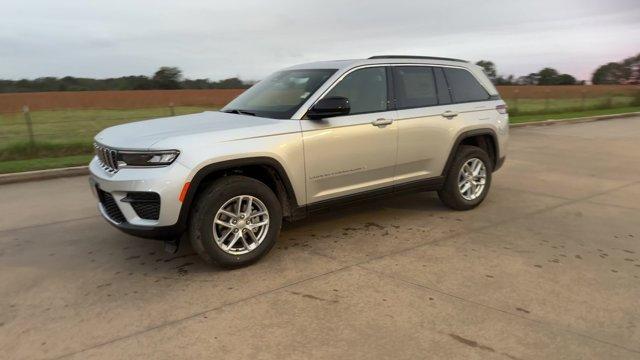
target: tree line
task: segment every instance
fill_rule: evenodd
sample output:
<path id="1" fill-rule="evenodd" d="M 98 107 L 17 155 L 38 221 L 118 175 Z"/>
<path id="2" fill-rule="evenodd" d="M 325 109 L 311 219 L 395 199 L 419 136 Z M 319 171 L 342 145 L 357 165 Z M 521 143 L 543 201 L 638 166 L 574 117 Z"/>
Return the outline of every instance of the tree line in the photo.
<path id="1" fill-rule="evenodd" d="M 601 66 L 595 71 L 592 77 L 592 83 L 597 84 L 640 84 L 640 54 L 627 58 L 619 62 L 611 62 Z"/>
<path id="2" fill-rule="evenodd" d="M 544 68 L 538 72 L 518 77 L 511 75 L 498 75 L 496 67 L 492 61 L 484 60 L 480 60 L 475 64 L 482 67 L 487 75 L 494 84 L 499 85 L 581 85 L 585 83 L 584 79 L 580 81 L 569 74 L 564 74 L 560 73 L 555 69 L 548 67 Z M 591 77 L 591 84 L 640 84 L 640 54 L 627 58 L 619 62 L 612 62 L 598 67 Z"/>
<path id="3" fill-rule="evenodd" d="M 253 82 L 244 81 L 236 77 L 215 81 L 208 79 L 183 79 L 182 71 L 176 67 L 162 67 L 150 77 L 142 75 L 103 79 L 83 78 L 68 76 L 60 78 L 54 77 L 43 77 L 31 80 L 27 79 L 15 80 L 0 80 L 0 93 L 25 92 L 67 91 L 131 90 L 176 89 L 220 89 L 247 88 L 251 86 Z M 499 75 L 495 65 L 492 61 L 482 60 L 475 63 L 483 68 L 490 80 L 497 85 L 566 85 L 585 84 L 584 80 L 579 81 L 570 74 L 563 74 L 552 68 L 546 67 L 537 72 L 517 77 L 513 75 Z M 640 54 L 617 62 L 611 62 L 598 67 L 591 79 L 592 84 L 640 84 Z"/>
<path id="4" fill-rule="evenodd" d="M 562 74 L 552 68 L 544 68 L 538 72 L 529 74 L 524 76 L 516 77 L 513 75 L 503 76 L 505 75 L 498 75 L 495 65 L 492 61 L 482 60 L 475 64 L 481 67 L 492 82 L 497 85 L 569 85 L 584 84 L 584 81 L 578 81 L 576 78 L 569 74 Z"/>
<path id="5" fill-rule="evenodd" d="M 83 78 L 68 76 L 60 78 L 54 77 L 43 77 L 31 80 L 27 79 L 15 80 L 0 80 L 0 93 L 29 92 L 65 91 L 89 91 L 112 90 L 150 90 L 159 89 L 163 90 L 174 89 L 227 89 L 248 88 L 252 84 L 236 77 L 215 81 L 208 79 L 184 79 L 181 70 L 176 67 L 162 67 L 150 77 L 142 75 L 103 79 Z"/>

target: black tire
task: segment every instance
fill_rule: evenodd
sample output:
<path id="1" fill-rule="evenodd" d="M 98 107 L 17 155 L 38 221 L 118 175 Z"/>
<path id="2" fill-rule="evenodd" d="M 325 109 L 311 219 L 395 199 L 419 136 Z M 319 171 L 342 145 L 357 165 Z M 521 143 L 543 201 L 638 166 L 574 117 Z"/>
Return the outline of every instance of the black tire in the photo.
<path id="1" fill-rule="evenodd" d="M 493 165 L 488 155 L 485 151 L 478 147 L 466 145 L 462 145 L 458 149 L 452 164 L 447 173 L 444 186 L 438 193 L 440 200 L 449 208 L 460 211 L 473 209 L 481 203 L 487 195 L 490 188 L 492 177 Z M 458 186 L 458 177 L 462 167 L 469 159 L 477 158 L 483 162 L 486 170 L 486 178 L 484 188 L 479 196 L 472 200 L 468 200 L 463 197 Z"/>
<path id="2" fill-rule="evenodd" d="M 234 175 L 221 178 L 208 185 L 198 196 L 190 214 L 189 235 L 192 246 L 202 259 L 208 263 L 217 265 L 226 268 L 235 268 L 245 266 L 253 263 L 269 252 L 274 245 L 279 234 L 282 222 L 282 211 L 280 202 L 272 190 L 263 183 L 252 178 Z M 227 201 L 239 195 L 250 195 L 260 200 L 266 207 L 269 213 L 269 223 L 266 236 L 255 249 L 247 253 L 238 255 L 226 252 L 219 247 L 214 239 L 213 228 L 213 222 L 217 212 Z"/>

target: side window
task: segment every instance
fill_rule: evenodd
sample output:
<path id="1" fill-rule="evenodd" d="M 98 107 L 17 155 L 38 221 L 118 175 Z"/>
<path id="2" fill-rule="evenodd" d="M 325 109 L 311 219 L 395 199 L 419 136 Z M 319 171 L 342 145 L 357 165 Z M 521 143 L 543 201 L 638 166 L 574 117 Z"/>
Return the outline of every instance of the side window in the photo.
<path id="1" fill-rule="evenodd" d="M 486 90 L 482 87 L 471 73 L 463 69 L 451 68 L 444 68 L 446 79 L 449 85 L 454 102 L 467 102 L 488 100 L 490 97 Z"/>
<path id="2" fill-rule="evenodd" d="M 336 96 L 345 97 L 349 99 L 351 110 L 350 114 L 356 114 L 374 112 L 381 112 L 387 110 L 387 82 L 386 71 L 384 67 L 372 67 L 354 71 L 341 80 L 325 97 L 332 97 Z"/>
<path id="3" fill-rule="evenodd" d="M 393 66 L 394 89 L 397 100 L 398 109 L 422 107 L 437 105 L 438 99 L 433 71 L 431 67 L 419 66 Z"/>
<path id="4" fill-rule="evenodd" d="M 436 81 L 438 96 L 438 104 L 449 104 L 452 102 L 451 97 L 447 83 L 445 78 L 444 73 L 442 68 L 434 68 L 435 77 Z"/>

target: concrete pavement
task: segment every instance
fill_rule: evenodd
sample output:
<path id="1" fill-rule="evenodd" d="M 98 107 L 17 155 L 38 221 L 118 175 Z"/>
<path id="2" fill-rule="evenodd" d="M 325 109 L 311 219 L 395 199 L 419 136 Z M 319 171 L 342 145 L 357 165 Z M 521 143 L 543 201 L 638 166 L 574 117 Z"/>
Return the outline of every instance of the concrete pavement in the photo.
<path id="1" fill-rule="evenodd" d="M 455 212 L 442 207 L 434 193 L 414 194 L 342 209 L 286 226 L 274 251 L 254 266 L 229 272 L 205 266 L 187 245 L 176 255 L 163 254 L 161 243 L 123 235 L 99 218 L 84 176 L 0 186 L 0 355 L 8 359 L 219 358 L 298 359 L 302 358 L 497 359 L 640 359 L 640 117 L 589 123 L 513 129 L 509 157 L 504 168 L 495 174 L 493 188 L 484 204 L 471 212 Z"/>

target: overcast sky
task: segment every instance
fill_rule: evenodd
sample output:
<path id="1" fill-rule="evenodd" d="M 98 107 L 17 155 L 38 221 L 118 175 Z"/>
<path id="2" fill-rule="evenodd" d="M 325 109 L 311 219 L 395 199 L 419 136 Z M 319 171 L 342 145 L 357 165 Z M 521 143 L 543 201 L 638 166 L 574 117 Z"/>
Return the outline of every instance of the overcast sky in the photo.
<path id="1" fill-rule="evenodd" d="M 640 0 L 482 0 L 437 0 L 350 1 L 346 0 L 225 0 L 156 0 L 142 1 L 98 0 L 22 0 L 3 2 L 0 26 L 0 78 L 33 78 L 43 76 L 60 76 L 110 77 L 135 74 L 150 75 L 162 65 L 181 67 L 186 77 L 219 79 L 236 76 L 246 79 L 258 79 L 282 67 L 309 61 L 366 57 L 377 54 L 411 54 L 456 57 L 475 61 L 485 59 L 495 61 L 500 74 L 523 75 L 549 66 L 587 80 L 598 65 L 640 53 Z"/>

